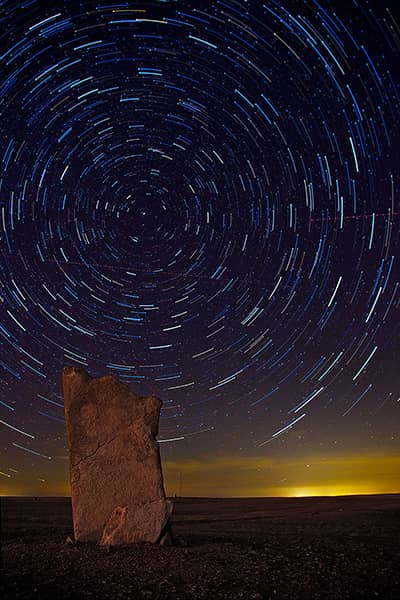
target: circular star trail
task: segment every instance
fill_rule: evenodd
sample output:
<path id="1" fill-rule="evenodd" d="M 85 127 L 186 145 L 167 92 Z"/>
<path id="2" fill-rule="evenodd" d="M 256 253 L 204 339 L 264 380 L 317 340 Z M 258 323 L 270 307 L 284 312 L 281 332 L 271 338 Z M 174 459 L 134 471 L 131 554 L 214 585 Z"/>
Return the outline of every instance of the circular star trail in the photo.
<path id="1" fill-rule="evenodd" d="M 155 392 L 164 400 L 160 440 L 206 439 L 209 446 L 229 433 L 233 418 L 242 446 L 260 448 L 316 416 L 322 423 L 328 410 L 333 411 L 339 425 L 351 417 L 356 424 L 364 407 L 396 401 L 396 349 L 399 315 L 399 125 L 399 29 L 391 10 L 366 2 L 344 8 L 340 3 L 225 0 L 209 2 L 74 2 L 2 1 L 0 184 L 0 327 L 1 425 L 16 464 L 25 451 L 40 460 L 61 452 L 65 442 L 59 375 L 64 364 L 83 366 L 93 374 L 114 374 L 142 393 Z"/>

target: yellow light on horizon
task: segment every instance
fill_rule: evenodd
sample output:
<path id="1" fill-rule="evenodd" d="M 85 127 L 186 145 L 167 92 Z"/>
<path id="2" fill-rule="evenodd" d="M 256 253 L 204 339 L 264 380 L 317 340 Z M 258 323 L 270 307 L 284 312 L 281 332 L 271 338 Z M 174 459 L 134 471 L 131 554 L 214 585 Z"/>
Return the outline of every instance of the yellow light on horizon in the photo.
<path id="1" fill-rule="evenodd" d="M 300 489 L 298 490 L 294 490 L 290 495 L 290 497 L 306 497 L 315 496 L 316 494 L 312 490 L 306 489 Z"/>
<path id="2" fill-rule="evenodd" d="M 220 456 L 211 456 L 201 459 L 163 460 L 164 485 L 167 494 L 173 496 L 178 490 L 182 496 L 203 497 L 297 497 L 358 495 L 400 493 L 400 455 L 371 454 L 342 455 L 329 457 L 307 456 L 294 459 L 274 459 L 268 456 L 250 457 L 224 455 Z M 0 495 L 55 496 L 65 496 L 70 494 L 69 480 L 66 462 L 61 465 L 53 464 L 47 472 L 12 472 L 9 477 L 0 476 Z M 8 470 L 2 470 L 8 475 Z M 46 479 L 45 483 L 39 479 Z"/>
<path id="3" fill-rule="evenodd" d="M 375 489 L 372 485 L 368 484 L 360 485 L 350 485 L 337 484 L 339 485 L 318 486 L 307 488 L 287 488 L 287 497 L 300 497 L 337 496 L 364 495 L 385 493 L 386 490 Z"/>

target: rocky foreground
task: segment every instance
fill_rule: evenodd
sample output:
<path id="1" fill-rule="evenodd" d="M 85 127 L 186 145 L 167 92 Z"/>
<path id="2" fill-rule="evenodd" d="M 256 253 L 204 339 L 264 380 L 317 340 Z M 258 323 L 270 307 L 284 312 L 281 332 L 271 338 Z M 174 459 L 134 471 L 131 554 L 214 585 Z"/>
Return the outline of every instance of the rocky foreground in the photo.
<path id="1" fill-rule="evenodd" d="M 172 547 L 141 544 L 115 549 L 110 552 L 90 544 L 68 544 L 64 541 L 72 532 L 70 499 L 2 499 L 2 597 L 9 599 L 53 598 L 57 599 L 106 598 L 167 600 L 190 599 L 323 599 L 400 598 L 400 495 L 307 499 L 176 499 L 173 524 L 177 545 Z"/>

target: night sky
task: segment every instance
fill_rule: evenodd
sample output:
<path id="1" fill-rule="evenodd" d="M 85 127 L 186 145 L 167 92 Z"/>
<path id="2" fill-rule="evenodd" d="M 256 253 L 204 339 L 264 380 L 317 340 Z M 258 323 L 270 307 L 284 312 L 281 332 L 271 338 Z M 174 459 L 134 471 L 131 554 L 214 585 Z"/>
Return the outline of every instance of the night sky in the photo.
<path id="1" fill-rule="evenodd" d="M 294 495 L 400 491 L 400 326 L 400 151 L 400 32 L 397 8 L 384 1 L 367 2 L 246 0 L 119 2 L 111 0 L 1 1 L 0 6 L 1 37 L 0 232 L 0 489 L 2 494 L 68 494 L 68 456 L 60 375 L 64 365 L 84 366 L 92 376 L 115 375 L 140 395 L 157 394 L 163 401 L 159 438 L 168 493 L 188 495 Z"/>

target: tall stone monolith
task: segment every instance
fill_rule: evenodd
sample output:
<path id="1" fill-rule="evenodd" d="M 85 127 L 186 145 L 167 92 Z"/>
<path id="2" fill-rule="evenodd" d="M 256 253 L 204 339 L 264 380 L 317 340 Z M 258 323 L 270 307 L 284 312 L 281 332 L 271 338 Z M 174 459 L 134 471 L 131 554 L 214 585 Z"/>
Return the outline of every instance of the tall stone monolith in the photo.
<path id="1" fill-rule="evenodd" d="M 172 510 L 172 504 L 165 496 L 157 436 L 161 401 L 155 397 L 140 397 L 133 393 L 127 386 L 111 376 L 92 378 L 82 368 L 64 367 L 63 372 L 64 403 L 70 455 L 70 477 L 75 541 L 97 542 L 103 545 L 118 545 L 144 541 L 157 543 L 165 530 Z"/>

